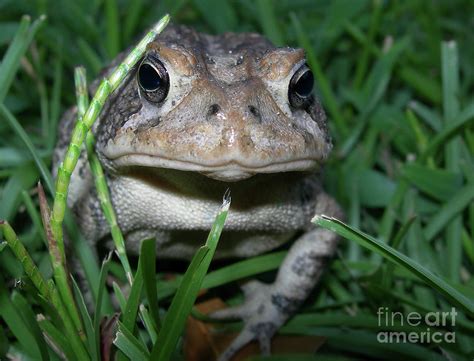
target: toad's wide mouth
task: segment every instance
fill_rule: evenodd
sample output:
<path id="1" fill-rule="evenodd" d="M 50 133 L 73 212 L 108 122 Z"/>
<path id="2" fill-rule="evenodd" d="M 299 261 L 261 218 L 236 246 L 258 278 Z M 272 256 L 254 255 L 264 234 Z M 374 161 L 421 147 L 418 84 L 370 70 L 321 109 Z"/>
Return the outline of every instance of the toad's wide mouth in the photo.
<path id="1" fill-rule="evenodd" d="M 210 178 L 222 181 L 232 182 L 246 179 L 251 177 L 256 174 L 263 174 L 302 171 L 313 171 L 318 169 L 320 165 L 317 159 L 305 158 L 281 161 L 277 161 L 265 164 L 256 162 L 231 160 L 210 162 L 207 164 L 194 162 L 186 160 L 170 159 L 160 156 L 145 154 L 126 154 L 113 159 L 113 163 L 118 167 L 139 166 L 155 168 L 164 168 L 185 171 L 191 171 L 200 173 Z"/>

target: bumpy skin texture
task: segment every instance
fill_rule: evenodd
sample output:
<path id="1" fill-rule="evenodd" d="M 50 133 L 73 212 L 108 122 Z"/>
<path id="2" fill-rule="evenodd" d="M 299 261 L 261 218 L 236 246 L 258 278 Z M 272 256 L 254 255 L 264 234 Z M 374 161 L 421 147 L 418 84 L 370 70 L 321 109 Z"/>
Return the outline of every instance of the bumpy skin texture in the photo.
<path id="1" fill-rule="evenodd" d="M 280 268 L 275 283 L 264 285 L 254 281 L 244 286 L 246 301 L 241 306 L 214 313 L 215 318 L 242 318 L 245 322 L 244 330 L 219 360 L 227 360 L 247 342 L 258 339 L 263 353 L 270 353 L 270 338 L 305 299 L 316 283 L 323 269 L 324 262 L 336 249 L 336 237 L 331 232 L 312 227 L 310 220 L 316 213 L 340 217 L 341 212 L 335 201 L 321 190 L 318 173 L 331 148 L 324 112 L 316 98 L 312 96 L 303 106 L 293 107 L 288 98 L 290 80 L 305 61 L 302 49 L 276 48 L 259 34 L 227 34 L 216 36 L 201 34 L 182 26 L 170 26 L 149 46 L 144 62 L 151 56 L 161 61 L 169 75 L 170 85 L 166 98 L 159 103 L 149 102 L 137 84 L 137 66 L 107 102 L 100 118 L 93 127 L 97 141 L 96 150 L 103 166 L 120 226 L 125 235 L 128 251 L 136 254 L 141 240 L 148 237 L 157 237 L 158 257 L 189 259 L 204 240 L 226 189 L 231 188 L 233 201 L 226 225 L 216 253 L 216 258 L 254 256 L 273 249 L 292 239 L 297 238 Z M 83 154 L 72 177 L 68 201 L 86 238 L 94 244 L 109 241 L 109 229 L 101 212 L 86 159 Z M 56 164 L 62 159 L 73 125 L 76 112 L 72 108 L 64 117 L 55 157 Z"/>

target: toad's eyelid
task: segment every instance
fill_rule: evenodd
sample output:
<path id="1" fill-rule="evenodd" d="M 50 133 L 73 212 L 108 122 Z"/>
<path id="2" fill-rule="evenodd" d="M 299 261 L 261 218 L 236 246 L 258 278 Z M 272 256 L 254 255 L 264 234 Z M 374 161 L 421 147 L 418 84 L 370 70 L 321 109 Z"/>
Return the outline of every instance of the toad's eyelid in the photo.
<path id="1" fill-rule="evenodd" d="M 306 58 L 303 58 L 303 59 L 297 62 L 293 67 L 290 72 L 290 80 L 302 67 L 306 66 L 308 69 L 312 70 L 311 69 L 308 64 Z"/>
<path id="2" fill-rule="evenodd" d="M 151 65 L 155 66 L 156 63 L 161 63 L 161 65 L 165 65 L 166 61 L 161 57 L 159 53 L 155 51 L 147 53 L 145 56 L 144 55 L 142 62 L 139 64 L 148 63 Z"/>

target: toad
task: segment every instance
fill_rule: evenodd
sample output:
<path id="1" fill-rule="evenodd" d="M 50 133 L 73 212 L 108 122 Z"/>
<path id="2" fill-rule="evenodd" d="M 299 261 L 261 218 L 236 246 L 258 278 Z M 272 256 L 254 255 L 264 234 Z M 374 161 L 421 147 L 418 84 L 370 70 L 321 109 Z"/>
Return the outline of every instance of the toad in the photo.
<path id="1" fill-rule="evenodd" d="M 212 317 L 220 319 L 241 319 L 245 323 L 242 331 L 219 359 L 226 360 L 249 341 L 258 340 L 263 354 L 270 354 L 270 339 L 306 299 L 317 283 L 327 259 L 334 253 L 337 242 L 336 235 L 309 222 L 316 213 L 339 217 L 342 213 L 335 201 L 322 190 L 320 179 L 321 169 L 331 149 L 324 110 L 313 92 L 313 76 L 302 49 L 274 46 L 263 36 L 251 33 L 227 33 L 215 36 L 199 33 L 185 26 L 171 25 L 148 46 L 146 53 L 107 102 L 92 130 L 96 139 L 96 151 L 103 167 L 120 228 L 124 233 L 128 252 L 137 254 L 142 239 L 156 237 L 158 258 L 190 259 L 205 239 L 226 189 L 231 188 L 233 202 L 214 258 L 247 258 L 267 252 L 293 241 L 273 283 L 250 281 L 243 286 L 245 301 L 240 305 L 215 312 Z M 110 229 L 102 213 L 84 151 L 72 176 L 68 201 L 87 240 L 94 245 L 110 240 Z M 56 165 L 63 158 L 76 117 L 76 109 L 70 109 L 63 118 L 55 159 Z M 120 55 L 104 73 L 110 72 L 124 57 Z"/>

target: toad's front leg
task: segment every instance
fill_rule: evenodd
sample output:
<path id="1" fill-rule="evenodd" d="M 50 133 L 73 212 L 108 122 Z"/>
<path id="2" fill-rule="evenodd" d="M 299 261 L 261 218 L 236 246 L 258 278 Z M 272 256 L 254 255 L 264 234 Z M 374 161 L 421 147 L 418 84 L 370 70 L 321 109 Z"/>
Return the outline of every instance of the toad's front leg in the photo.
<path id="1" fill-rule="evenodd" d="M 218 319 L 240 319 L 244 321 L 244 328 L 238 336 L 219 358 L 219 361 L 228 361 L 240 349 L 249 342 L 255 340 L 259 342 L 262 354 L 270 355 L 270 342 L 272 337 L 305 300 L 316 284 L 322 272 L 327 259 L 334 254 L 337 244 L 337 235 L 327 230 L 319 228 L 314 228 L 306 233 L 294 243 L 280 268 L 275 281 L 271 284 L 264 284 L 258 281 L 252 281 L 246 284 L 242 288 L 244 292 L 245 300 L 243 304 L 239 306 L 217 311 L 209 316 Z M 321 194 L 317 199 L 323 201 L 317 208 L 317 214 L 325 214 L 340 217 L 341 213 L 335 202 L 325 194 Z"/>

